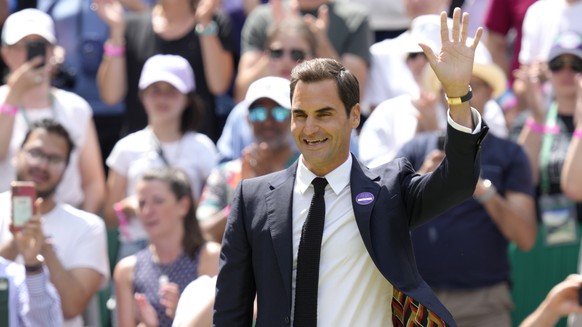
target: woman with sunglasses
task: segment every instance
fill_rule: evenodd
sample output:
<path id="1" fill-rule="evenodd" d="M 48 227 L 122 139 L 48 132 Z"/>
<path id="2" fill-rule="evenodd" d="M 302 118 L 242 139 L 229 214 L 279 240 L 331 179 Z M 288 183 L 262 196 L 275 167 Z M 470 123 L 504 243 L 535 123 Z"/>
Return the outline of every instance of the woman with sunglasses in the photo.
<path id="1" fill-rule="evenodd" d="M 582 203 L 574 201 L 562 192 L 560 185 L 560 176 L 575 127 L 574 120 L 578 88 L 575 77 L 582 72 L 582 35 L 571 32 L 562 32 L 556 39 L 551 48 L 546 65 L 532 65 L 517 72 L 516 77 L 526 85 L 528 103 L 531 113 L 519 135 L 518 143 L 522 145 L 528 156 L 531 165 L 534 183 L 537 187 L 537 197 L 538 221 L 540 225 L 538 239 L 533 249 L 527 254 L 516 251 L 512 257 L 512 278 L 515 282 L 513 293 L 518 295 L 516 302 L 517 307 L 532 299 L 541 299 L 556 284 L 575 269 L 578 258 L 578 249 L 579 236 L 577 231 L 582 220 Z M 546 66 L 547 84 L 542 84 L 539 77 Z M 543 267 L 546 269 L 531 269 L 535 267 Z M 527 299 L 519 294 L 527 294 Z"/>

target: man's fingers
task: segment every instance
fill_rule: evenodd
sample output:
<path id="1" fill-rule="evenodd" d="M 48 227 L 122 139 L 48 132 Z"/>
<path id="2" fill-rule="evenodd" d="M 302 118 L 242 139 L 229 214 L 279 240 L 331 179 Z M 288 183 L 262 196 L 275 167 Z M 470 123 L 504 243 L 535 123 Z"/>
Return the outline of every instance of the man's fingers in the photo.
<path id="1" fill-rule="evenodd" d="M 452 36 L 451 35 L 452 42 L 458 42 L 459 40 L 460 35 L 461 19 L 461 11 L 458 7 L 454 9 L 453 15 L 453 19 Z M 442 21 L 442 17 L 441 15 L 441 19 Z"/>
<path id="2" fill-rule="evenodd" d="M 441 21 L 440 24 L 441 30 L 440 28 L 441 38 L 441 43 L 444 47 L 444 44 L 450 42 L 450 38 L 449 34 L 448 23 L 447 19 L 448 19 L 446 11 L 442 11 L 440 17 Z"/>
<path id="3" fill-rule="evenodd" d="M 462 42 L 460 43 L 466 44 L 467 38 L 468 38 L 469 24 L 469 14 L 468 12 L 464 12 L 462 16 L 461 36 L 460 41 Z"/>
<path id="4" fill-rule="evenodd" d="M 474 40 L 473 38 L 473 43 L 471 46 L 471 47 L 474 51 L 478 45 L 483 34 L 483 28 L 479 26 L 476 32 Z"/>

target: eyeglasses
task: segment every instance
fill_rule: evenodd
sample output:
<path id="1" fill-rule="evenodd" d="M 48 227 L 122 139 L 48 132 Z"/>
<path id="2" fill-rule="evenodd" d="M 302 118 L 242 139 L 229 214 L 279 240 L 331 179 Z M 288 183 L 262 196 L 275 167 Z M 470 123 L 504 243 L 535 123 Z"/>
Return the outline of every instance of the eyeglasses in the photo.
<path id="1" fill-rule="evenodd" d="M 262 122 L 266 121 L 270 112 L 270 115 L 276 122 L 281 123 L 288 119 L 290 116 L 290 110 L 286 108 L 279 106 L 275 107 L 270 110 L 265 107 L 260 106 L 254 107 L 249 109 L 249 120 L 252 122 Z"/>
<path id="2" fill-rule="evenodd" d="M 582 72 L 582 59 L 575 57 L 564 57 L 560 56 L 551 60 L 548 64 L 548 68 L 553 72 L 559 71 L 563 69 L 567 66 L 573 71 L 578 73 Z"/>
<path id="3" fill-rule="evenodd" d="M 64 168 L 66 164 L 66 159 L 56 155 L 49 155 L 45 153 L 38 149 L 26 149 L 28 150 L 23 150 L 26 156 L 27 162 L 32 165 L 39 165 L 45 161 L 52 168 L 59 170 Z"/>
<path id="4" fill-rule="evenodd" d="M 270 55 L 272 59 L 278 59 L 282 58 L 285 53 L 290 54 L 291 58 L 295 61 L 300 61 L 304 60 L 306 56 L 306 52 L 300 49 L 291 49 L 287 51 L 281 48 L 279 49 L 270 49 Z"/>

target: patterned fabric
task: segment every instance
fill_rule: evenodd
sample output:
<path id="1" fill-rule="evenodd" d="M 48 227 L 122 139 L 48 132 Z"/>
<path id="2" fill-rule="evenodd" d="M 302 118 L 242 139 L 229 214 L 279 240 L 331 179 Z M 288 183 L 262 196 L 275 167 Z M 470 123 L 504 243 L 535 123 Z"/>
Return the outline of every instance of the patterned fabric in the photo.
<path id="1" fill-rule="evenodd" d="M 179 256 L 177 260 L 169 264 L 160 264 L 153 261 L 151 251 L 147 248 L 136 254 L 136 263 L 134 269 L 134 292 L 145 294 L 148 301 L 154 308 L 158 316 L 159 326 L 172 326 L 172 320 L 165 313 L 164 307 L 160 304 L 159 287 L 160 282 L 167 278 L 167 281 L 179 285 L 180 295 L 188 284 L 197 278 L 197 272 L 199 257 L 199 250 L 194 259 L 190 259 L 184 252 Z"/>
<path id="2" fill-rule="evenodd" d="M 448 326 L 438 316 L 412 298 L 408 296 L 394 287 L 393 289 L 392 308 L 392 318 L 393 326 L 398 327 L 414 327 L 418 326 L 425 327 L 443 327 Z"/>

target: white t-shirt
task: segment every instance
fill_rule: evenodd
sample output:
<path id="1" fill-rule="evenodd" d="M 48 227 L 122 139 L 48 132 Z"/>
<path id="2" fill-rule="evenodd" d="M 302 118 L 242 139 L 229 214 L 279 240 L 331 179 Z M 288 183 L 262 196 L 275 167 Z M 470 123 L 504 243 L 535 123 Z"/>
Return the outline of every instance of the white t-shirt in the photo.
<path id="1" fill-rule="evenodd" d="M 67 270 L 78 268 L 91 268 L 102 275 L 101 287 L 106 286 L 109 279 L 109 264 L 105 224 L 101 218 L 91 213 L 77 209 L 67 204 L 57 203 L 54 209 L 42 217 L 42 228 L 46 237 L 52 240 L 54 250 L 63 267 Z M 10 199 L 10 192 L 2 192 L 0 196 L 0 244 L 12 239 L 12 235 L 9 230 L 11 206 Z M 80 315 L 65 321 L 64 327 L 78 327 L 83 326 L 83 319 Z"/>
<path id="2" fill-rule="evenodd" d="M 577 32 L 582 34 L 582 1 L 577 1 L 573 4 L 569 4 L 564 0 L 539 0 L 531 5 L 528 9 L 524 18 L 523 25 L 523 32 L 521 48 L 519 56 L 520 63 L 527 64 L 538 61 L 546 61 L 553 42 L 558 33 L 565 31 Z"/>
<path id="3" fill-rule="evenodd" d="M 418 110 L 412 103 L 412 97 L 408 95 L 403 95 L 383 102 L 374 110 L 366 122 L 363 126 L 359 136 L 359 159 L 370 167 L 375 167 L 388 162 L 395 158 L 400 149 L 415 136 L 418 123 Z M 504 138 L 508 137 L 508 132 L 502 110 L 495 101 L 491 100 L 486 103 L 483 115 L 483 119 L 488 125 L 492 133 L 499 137 Z M 447 124 L 446 110 L 440 105 L 436 108 L 439 129 L 444 130 Z"/>
<path id="4" fill-rule="evenodd" d="M 136 182 L 148 169 L 164 167 L 165 164 L 161 157 L 150 129 L 146 128 L 128 135 L 116 143 L 106 162 L 109 168 L 127 179 L 126 196 L 136 195 Z M 218 163 L 218 153 L 215 145 L 206 135 L 194 132 L 188 132 L 177 142 L 161 142 L 161 148 L 169 164 L 183 169 L 189 176 L 194 198 L 198 200 L 205 182 L 211 171 Z M 127 238 L 120 236 L 122 242 L 144 240 L 148 238 L 138 219 L 129 218 L 127 226 Z"/>
<path id="5" fill-rule="evenodd" d="M 74 149 L 62 180 L 55 194 L 55 199 L 60 202 L 68 203 L 74 206 L 80 206 L 84 199 L 79 159 L 79 151 L 85 144 L 89 124 L 92 118 L 92 111 L 88 103 L 82 98 L 71 92 L 57 89 L 53 89 L 54 101 L 52 108 L 25 109 L 26 113 L 20 112 L 15 117 L 13 132 L 6 158 L 0 161 L 0 193 L 9 190 L 11 181 L 15 180 L 14 157 L 20 147 L 29 128 L 28 122 L 32 123 L 47 118 L 53 118 L 62 124 L 69 133 L 75 145 Z M 5 96 L 7 90 L 4 85 L 0 89 L 1 99 Z"/>

